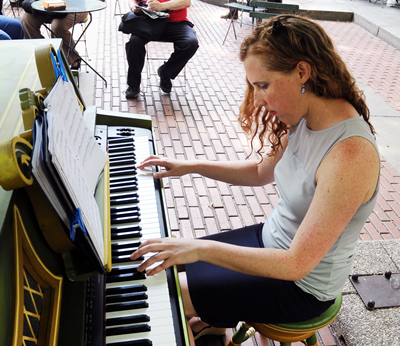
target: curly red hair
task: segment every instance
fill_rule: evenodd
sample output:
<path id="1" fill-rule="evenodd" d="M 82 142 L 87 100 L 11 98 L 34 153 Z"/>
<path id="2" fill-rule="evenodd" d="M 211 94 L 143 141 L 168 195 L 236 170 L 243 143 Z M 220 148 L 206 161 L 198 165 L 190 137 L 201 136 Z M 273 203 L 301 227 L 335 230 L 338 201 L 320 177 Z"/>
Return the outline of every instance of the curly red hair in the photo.
<path id="1" fill-rule="evenodd" d="M 354 79 L 339 55 L 335 50 L 333 43 L 322 27 L 315 22 L 304 17 L 293 15 L 280 15 L 269 20 L 256 27 L 250 35 L 241 43 L 240 60 L 244 61 L 248 55 L 258 55 L 264 60 L 266 69 L 277 72 L 288 73 L 292 72 L 300 61 L 306 61 L 311 67 L 310 77 L 306 84 L 311 91 L 320 97 L 344 99 L 351 103 L 368 124 L 372 133 L 376 133 L 369 120 L 370 116 L 369 110 L 365 102 L 364 93 L 358 89 Z M 239 121 L 243 129 L 251 139 L 251 148 L 257 134 L 262 146 L 256 151 L 259 155 L 267 139 L 271 144 L 271 152 L 267 155 L 275 157 L 281 144 L 281 138 L 288 132 L 289 127 L 271 114 L 262 107 L 254 107 L 254 88 L 247 80 L 247 87 L 244 100 L 240 108 Z"/>

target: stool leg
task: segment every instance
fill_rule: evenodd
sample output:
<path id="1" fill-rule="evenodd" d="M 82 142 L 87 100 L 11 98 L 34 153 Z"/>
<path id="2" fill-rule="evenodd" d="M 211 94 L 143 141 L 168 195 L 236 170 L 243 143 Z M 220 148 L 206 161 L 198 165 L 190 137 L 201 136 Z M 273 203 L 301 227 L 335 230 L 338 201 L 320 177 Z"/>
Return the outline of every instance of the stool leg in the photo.
<path id="1" fill-rule="evenodd" d="M 317 346 L 317 338 L 315 332 L 313 335 L 306 339 L 306 345 L 309 346 Z"/>
<path id="2" fill-rule="evenodd" d="M 287 342 L 280 342 L 280 346 L 291 346 L 292 344 L 293 343 Z"/>
<path id="3" fill-rule="evenodd" d="M 242 324 L 232 337 L 227 346 L 236 346 L 241 345 L 241 343 L 245 341 L 255 334 L 255 329 L 249 325 L 244 322 L 242 322 Z"/>

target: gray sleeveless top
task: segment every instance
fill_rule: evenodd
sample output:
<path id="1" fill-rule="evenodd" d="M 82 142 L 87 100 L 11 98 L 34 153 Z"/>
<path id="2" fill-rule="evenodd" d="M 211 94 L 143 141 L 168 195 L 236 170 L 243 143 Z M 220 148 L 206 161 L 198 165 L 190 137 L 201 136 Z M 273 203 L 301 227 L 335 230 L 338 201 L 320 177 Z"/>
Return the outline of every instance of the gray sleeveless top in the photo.
<path id="1" fill-rule="evenodd" d="M 365 138 L 371 142 L 378 152 L 374 137 L 367 124 L 361 116 L 357 118 L 350 118 L 330 128 L 320 131 L 312 131 L 306 125 L 304 118 L 290 131 L 288 145 L 281 159 L 275 169 L 275 180 L 280 193 L 280 198 L 277 206 L 265 222 L 262 233 L 264 246 L 268 248 L 275 248 L 288 249 L 311 203 L 316 187 L 316 173 L 319 165 L 335 144 L 349 137 L 358 136 Z M 316 267 L 304 278 L 294 282 L 304 291 L 313 295 L 319 300 L 324 301 L 335 299 L 341 292 L 351 268 L 357 240 L 366 220 L 374 208 L 379 188 L 379 182 L 373 196 L 367 203 L 362 204 L 340 236 L 326 255 Z"/>

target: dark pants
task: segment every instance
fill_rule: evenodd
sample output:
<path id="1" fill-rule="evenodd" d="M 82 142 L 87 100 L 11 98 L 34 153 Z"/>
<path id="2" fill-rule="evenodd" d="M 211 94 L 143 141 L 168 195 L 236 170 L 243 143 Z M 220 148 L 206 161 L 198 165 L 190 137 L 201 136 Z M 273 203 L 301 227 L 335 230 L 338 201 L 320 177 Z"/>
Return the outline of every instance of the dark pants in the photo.
<path id="1" fill-rule="evenodd" d="M 157 41 L 164 42 L 173 42 L 174 46 L 174 51 L 164 66 L 163 70 L 171 80 L 177 76 L 197 50 L 199 46 L 196 34 L 190 22 L 183 21 L 181 22 L 168 22 L 161 35 Z M 128 66 L 127 84 L 132 88 L 136 88 L 140 86 L 141 78 L 141 73 L 145 62 L 146 50 L 145 46 L 149 41 L 134 35 L 131 35 L 130 39 L 126 44 L 126 51 Z"/>
<path id="2" fill-rule="evenodd" d="M 334 300 L 324 302 L 305 292 L 292 281 L 281 280 L 245 274 L 222 268 L 206 262 L 201 261 L 185 265 L 189 292 L 194 308 L 203 321 L 215 327 L 223 327 L 228 328 L 235 327 L 239 321 L 244 321 L 264 323 L 289 323 L 307 320 L 318 316 L 326 310 L 333 304 Z M 262 233 L 263 224 L 259 224 L 239 229 L 215 234 L 203 238 L 247 247 L 263 248 Z"/>

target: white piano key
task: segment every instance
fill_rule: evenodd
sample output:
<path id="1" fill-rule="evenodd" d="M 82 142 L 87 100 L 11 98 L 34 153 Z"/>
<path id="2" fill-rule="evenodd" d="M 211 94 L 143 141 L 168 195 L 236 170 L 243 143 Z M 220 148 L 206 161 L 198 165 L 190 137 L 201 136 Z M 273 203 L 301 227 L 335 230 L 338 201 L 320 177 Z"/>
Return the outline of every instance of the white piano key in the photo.
<path id="1" fill-rule="evenodd" d="M 157 328 L 153 328 L 150 332 L 140 333 L 127 334 L 114 336 L 106 336 L 106 345 L 112 342 L 119 342 L 136 340 L 143 339 L 147 339 L 152 340 L 153 346 L 172 345 L 176 345 L 176 340 L 175 335 L 168 326 L 162 326 Z"/>

